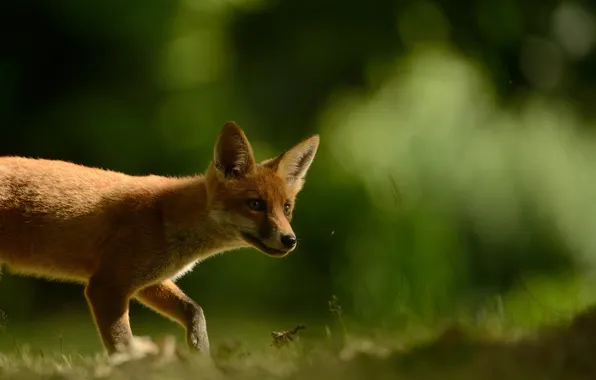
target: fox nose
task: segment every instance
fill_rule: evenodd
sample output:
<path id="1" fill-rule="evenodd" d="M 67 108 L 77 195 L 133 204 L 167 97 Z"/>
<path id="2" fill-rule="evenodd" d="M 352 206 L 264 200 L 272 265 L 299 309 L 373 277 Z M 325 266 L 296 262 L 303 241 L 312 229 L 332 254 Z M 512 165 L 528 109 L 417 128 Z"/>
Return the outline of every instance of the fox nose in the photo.
<path id="1" fill-rule="evenodd" d="M 293 235 L 282 235 L 281 237 L 281 241 L 284 246 L 285 247 L 289 249 L 295 247 L 296 243 L 296 237 Z"/>

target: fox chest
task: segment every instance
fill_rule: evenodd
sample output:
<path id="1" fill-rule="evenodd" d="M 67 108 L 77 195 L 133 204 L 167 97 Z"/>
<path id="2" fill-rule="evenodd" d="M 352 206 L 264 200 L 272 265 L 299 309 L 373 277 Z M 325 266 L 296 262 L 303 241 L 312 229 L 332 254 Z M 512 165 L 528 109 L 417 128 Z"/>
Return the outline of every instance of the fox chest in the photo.
<path id="1" fill-rule="evenodd" d="M 182 277 L 193 270 L 193 268 L 197 265 L 199 260 L 196 260 L 189 263 L 182 267 L 183 268 L 179 270 L 170 278 L 174 281 Z"/>

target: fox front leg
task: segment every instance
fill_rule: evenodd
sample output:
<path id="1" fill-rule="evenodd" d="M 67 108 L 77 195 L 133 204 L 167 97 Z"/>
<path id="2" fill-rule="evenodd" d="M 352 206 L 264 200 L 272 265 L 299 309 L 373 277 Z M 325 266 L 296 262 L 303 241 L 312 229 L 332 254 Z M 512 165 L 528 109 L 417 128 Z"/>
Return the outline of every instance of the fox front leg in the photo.
<path id="1" fill-rule="evenodd" d="M 85 289 L 85 294 L 105 348 L 109 354 L 114 353 L 119 345 L 128 345 L 133 338 L 129 318 L 129 297 L 126 291 L 112 283 L 108 278 L 92 277 Z"/>
<path id="2" fill-rule="evenodd" d="M 182 291 L 172 280 L 166 280 L 158 284 L 147 287 L 139 291 L 135 296 L 139 301 L 165 316 L 177 322 L 185 328 L 187 344 L 193 349 L 205 354 L 209 355 L 210 349 L 205 317 L 202 308 Z"/>

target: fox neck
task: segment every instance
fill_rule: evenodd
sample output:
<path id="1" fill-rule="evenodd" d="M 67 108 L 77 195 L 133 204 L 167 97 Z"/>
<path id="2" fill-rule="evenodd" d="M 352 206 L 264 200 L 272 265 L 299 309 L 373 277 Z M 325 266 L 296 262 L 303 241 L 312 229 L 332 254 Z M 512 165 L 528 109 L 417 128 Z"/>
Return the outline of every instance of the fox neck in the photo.
<path id="1" fill-rule="evenodd" d="M 240 237 L 238 233 L 227 228 L 211 216 L 211 209 L 209 201 L 205 177 L 200 176 L 178 180 L 177 184 L 166 192 L 162 204 L 162 211 L 168 253 L 177 257 L 182 261 L 187 262 L 204 259 L 210 256 L 230 250 L 249 246 Z"/>

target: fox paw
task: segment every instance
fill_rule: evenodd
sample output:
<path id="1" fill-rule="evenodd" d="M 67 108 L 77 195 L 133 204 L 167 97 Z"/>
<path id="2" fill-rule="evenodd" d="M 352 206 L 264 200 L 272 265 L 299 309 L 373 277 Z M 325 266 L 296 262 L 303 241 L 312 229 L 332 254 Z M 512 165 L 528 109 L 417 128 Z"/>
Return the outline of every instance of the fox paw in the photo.
<path id="1" fill-rule="evenodd" d="M 210 355 L 210 346 L 208 336 L 206 331 L 201 329 L 192 329 L 187 336 L 187 343 L 191 349 L 198 351 L 203 354 Z"/>

